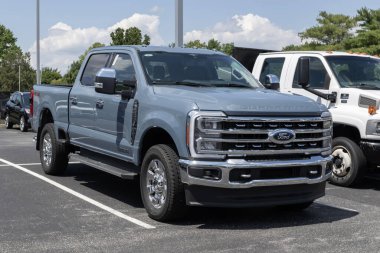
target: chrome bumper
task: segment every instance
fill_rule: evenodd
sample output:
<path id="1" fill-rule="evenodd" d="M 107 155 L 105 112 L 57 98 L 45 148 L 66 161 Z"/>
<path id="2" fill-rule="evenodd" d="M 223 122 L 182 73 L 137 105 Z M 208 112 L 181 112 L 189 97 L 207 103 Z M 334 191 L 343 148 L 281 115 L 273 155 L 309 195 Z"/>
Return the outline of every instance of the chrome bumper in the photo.
<path id="1" fill-rule="evenodd" d="M 182 182 L 188 185 L 195 185 L 224 188 L 246 188 L 268 186 L 293 185 L 298 184 L 316 184 L 327 180 L 331 175 L 331 171 L 326 174 L 326 166 L 332 162 L 332 156 L 326 157 L 318 156 L 314 156 L 309 159 L 282 161 L 257 161 L 251 162 L 241 159 L 231 159 L 224 161 L 201 161 L 180 159 L 179 163 L 181 167 L 181 176 Z M 229 177 L 231 169 L 243 169 L 266 168 L 280 168 L 306 166 L 313 166 L 315 165 L 320 165 L 322 169 L 320 177 L 311 179 L 306 177 L 289 178 L 281 179 L 255 180 L 243 183 L 230 182 Z M 188 168 L 197 169 L 217 168 L 221 170 L 222 174 L 220 180 L 210 180 L 191 176 L 188 172 Z"/>

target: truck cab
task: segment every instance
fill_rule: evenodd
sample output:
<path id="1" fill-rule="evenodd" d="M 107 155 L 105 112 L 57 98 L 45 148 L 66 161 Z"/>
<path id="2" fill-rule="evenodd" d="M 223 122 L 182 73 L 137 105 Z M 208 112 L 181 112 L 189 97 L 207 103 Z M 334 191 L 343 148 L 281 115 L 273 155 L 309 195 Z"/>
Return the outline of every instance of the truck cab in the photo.
<path id="1" fill-rule="evenodd" d="M 282 92 L 296 94 L 308 97 L 328 108 L 332 115 L 333 121 L 333 151 L 334 163 L 331 181 L 338 185 L 349 186 L 359 182 L 365 174 L 367 168 L 380 163 L 380 115 L 376 112 L 379 108 L 380 94 L 380 58 L 364 55 L 339 52 L 303 52 L 275 52 L 262 54 L 257 58 L 253 70 L 253 75 L 268 88 L 277 89 Z M 309 83 L 306 89 L 299 85 L 300 62 L 306 58 L 309 62 Z"/>

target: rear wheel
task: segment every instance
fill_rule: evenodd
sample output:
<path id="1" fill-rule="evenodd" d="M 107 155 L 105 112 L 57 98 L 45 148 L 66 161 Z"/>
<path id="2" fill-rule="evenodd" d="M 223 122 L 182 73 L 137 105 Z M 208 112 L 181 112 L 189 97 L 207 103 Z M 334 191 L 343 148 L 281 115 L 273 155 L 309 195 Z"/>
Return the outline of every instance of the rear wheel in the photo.
<path id="1" fill-rule="evenodd" d="M 180 174 L 178 160 L 178 156 L 171 147 L 162 144 L 151 147 L 147 152 L 143 161 L 140 179 L 140 184 L 141 194 L 144 206 L 151 218 L 161 221 L 165 221 L 177 219 L 183 216 L 186 210 L 184 188 L 180 178 Z"/>
<path id="2" fill-rule="evenodd" d="M 40 148 L 40 159 L 43 169 L 46 174 L 53 175 L 58 175 L 64 173 L 67 167 L 68 163 L 68 152 L 65 144 L 61 143 L 56 139 L 54 131 L 54 125 L 51 123 L 47 123 L 44 127 L 41 133 Z"/>
<path id="3" fill-rule="evenodd" d="M 357 144 L 351 140 L 345 137 L 338 137 L 333 140 L 333 152 L 332 152 L 334 164 L 333 165 L 333 171 L 332 175 L 330 179 L 331 183 L 342 186 L 350 186 L 359 183 L 363 178 L 365 174 L 367 168 L 367 164 L 366 159 L 363 152 Z"/>
<path id="4" fill-rule="evenodd" d="M 26 121 L 24 116 L 23 115 L 20 119 L 20 121 L 19 125 L 20 129 L 22 132 L 26 132 L 28 129 Z"/>
<path id="5" fill-rule="evenodd" d="M 10 121 L 10 118 L 8 114 L 6 114 L 5 119 L 5 125 L 6 129 L 10 129 L 14 126 L 13 125 Z"/>

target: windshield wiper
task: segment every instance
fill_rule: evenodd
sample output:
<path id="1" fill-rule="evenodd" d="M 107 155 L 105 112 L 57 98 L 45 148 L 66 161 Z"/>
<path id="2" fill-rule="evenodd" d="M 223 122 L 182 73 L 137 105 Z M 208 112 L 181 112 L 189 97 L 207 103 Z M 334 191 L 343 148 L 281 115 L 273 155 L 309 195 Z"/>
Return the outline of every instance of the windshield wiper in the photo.
<path id="1" fill-rule="evenodd" d="M 355 88 L 370 89 L 376 89 L 376 90 L 380 89 L 380 87 L 376 85 L 372 84 L 365 83 L 361 83 L 359 84 L 348 86 L 347 87 Z"/>
<path id="2" fill-rule="evenodd" d="M 213 85 L 199 82 L 187 81 L 153 81 L 152 84 L 156 84 L 171 85 L 182 85 L 186 86 L 201 87 L 210 87 Z"/>
<path id="3" fill-rule="evenodd" d="M 221 87 L 236 87 L 249 88 L 253 88 L 252 86 L 240 83 L 235 83 L 232 82 L 228 83 L 221 83 L 216 86 Z"/>

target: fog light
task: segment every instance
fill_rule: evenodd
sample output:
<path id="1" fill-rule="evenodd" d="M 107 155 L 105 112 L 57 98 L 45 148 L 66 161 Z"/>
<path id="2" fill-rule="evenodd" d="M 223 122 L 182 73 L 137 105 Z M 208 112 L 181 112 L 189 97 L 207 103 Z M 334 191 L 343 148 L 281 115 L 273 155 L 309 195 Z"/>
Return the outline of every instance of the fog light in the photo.
<path id="1" fill-rule="evenodd" d="M 191 168 L 191 166 L 188 170 L 189 175 L 194 177 L 217 181 L 221 179 L 222 175 L 222 173 L 220 169 L 218 168 Z"/>

